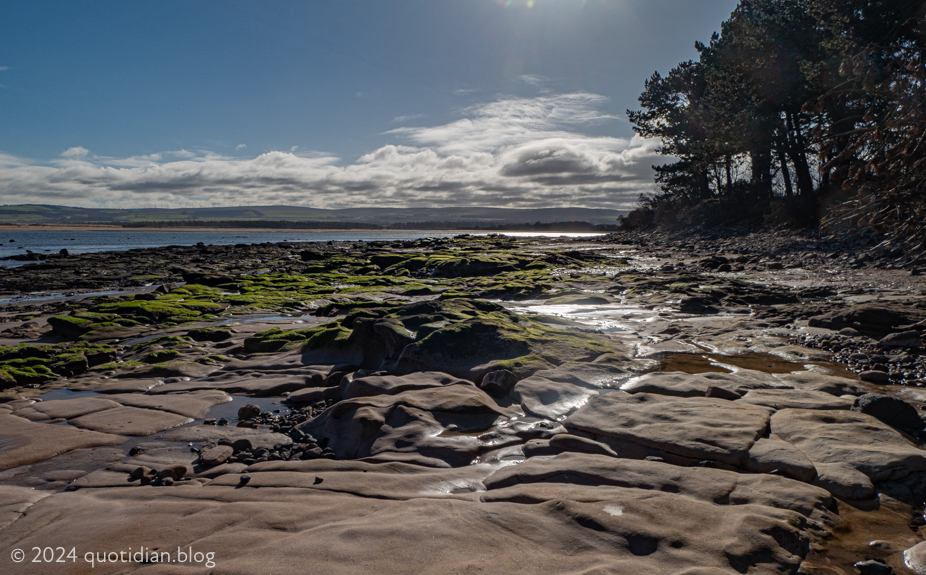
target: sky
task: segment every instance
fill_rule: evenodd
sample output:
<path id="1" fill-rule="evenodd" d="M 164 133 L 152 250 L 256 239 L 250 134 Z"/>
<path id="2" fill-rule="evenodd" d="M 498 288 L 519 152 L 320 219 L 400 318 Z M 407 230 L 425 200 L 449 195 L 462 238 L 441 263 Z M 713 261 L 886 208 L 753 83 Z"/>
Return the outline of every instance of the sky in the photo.
<path id="1" fill-rule="evenodd" d="M 695 41 L 707 41 L 736 6 L 736 0 L 318 0 L 307 1 L 161 0 L 156 2 L 0 0 L 0 204 L 40 203 L 90 207 L 210 206 L 286 204 L 324 208 L 481 206 L 631 208 L 639 195 L 653 190 L 652 165 L 667 162 L 654 152 L 659 143 L 635 137 L 624 111 L 636 108 L 647 77 L 696 57 Z"/>

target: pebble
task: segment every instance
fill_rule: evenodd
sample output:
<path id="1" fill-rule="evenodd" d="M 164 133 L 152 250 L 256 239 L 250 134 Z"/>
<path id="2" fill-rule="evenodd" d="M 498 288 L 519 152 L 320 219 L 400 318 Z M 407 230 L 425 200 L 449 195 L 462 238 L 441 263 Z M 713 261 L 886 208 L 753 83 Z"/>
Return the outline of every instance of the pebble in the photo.
<path id="1" fill-rule="evenodd" d="M 150 470 L 144 466 L 140 466 L 133 470 L 130 474 L 130 478 L 134 480 L 137 479 L 141 479 L 149 474 Z"/>
<path id="2" fill-rule="evenodd" d="M 239 478 L 239 484 L 242 485 L 247 485 L 251 479 L 250 475 L 246 474 L 242 474 Z"/>

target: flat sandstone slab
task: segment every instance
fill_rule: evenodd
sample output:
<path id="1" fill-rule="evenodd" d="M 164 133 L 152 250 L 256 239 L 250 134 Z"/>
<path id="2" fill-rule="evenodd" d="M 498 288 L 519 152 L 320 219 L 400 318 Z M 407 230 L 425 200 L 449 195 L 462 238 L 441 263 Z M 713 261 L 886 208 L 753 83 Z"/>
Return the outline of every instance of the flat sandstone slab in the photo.
<path id="1" fill-rule="evenodd" d="M 698 397 L 684 398 L 641 393 L 631 395 L 623 392 L 612 392 L 592 398 L 587 405 L 566 420 L 565 427 L 600 436 L 605 443 L 610 438 L 637 443 L 646 447 L 697 460 L 710 459 L 736 466 L 742 466 L 752 445 L 766 430 L 771 412 L 768 408 L 720 399 Z"/>
<path id="2" fill-rule="evenodd" d="M 69 425 L 55 425 L 33 422 L 12 415 L 0 414 L 0 471 L 45 460 L 55 456 L 75 449 L 119 445 L 126 441 L 126 437 L 111 434 L 79 429 Z"/>
<path id="3" fill-rule="evenodd" d="M 191 418 L 176 414 L 152 409 L 144 409 L 132 407 L 120 407 L 82 416 L 70 421 L 72 425 L 85 429 L 107 433 L 134 436 L 147 436 L 191 422 Z"/>

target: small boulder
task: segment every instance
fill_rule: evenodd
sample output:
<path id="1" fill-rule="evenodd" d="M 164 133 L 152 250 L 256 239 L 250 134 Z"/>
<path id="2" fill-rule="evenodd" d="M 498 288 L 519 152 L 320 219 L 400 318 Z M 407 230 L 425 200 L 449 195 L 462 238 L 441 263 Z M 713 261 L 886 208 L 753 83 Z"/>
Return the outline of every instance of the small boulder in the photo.
<path id="1" fill-rule="evenodd" d="M 223 463 L 234 454 L 234 450 L 231 446 L 223 445 L 218 446 L 203 450 L 200 455 L 200 461 L 203 465 L 210 466 L 217 466 Z"/>
<path id="2" fill-rule="evenodd" d="M 885 385 L 889 383 L 890 377 L 887 372 L 875 370 L 870 370 L 859 373 L 859 378 L 863 381 L 874 384 Z"/>
<path id="3" fill-rule="evenodd" d="M 513 372 L 503 369 L 488 372 L 483 378 L 480 387 L 487 393 L 494 396 L 503 396 L 507 395 L 518 381 L 518 377 Z"/>
<path id="4" fill-rule="evenodd" d="M 917 331 L 912 330 L 902 332 L 889 334 L 878 342 L 878 346 L 884 348 L 906 347 L 911 348 L 923 348 L 923 343 L 922 338 Z"/>
<path id="5" fill-rule="evenodd" d="M 871 498 L 875 493 L 873 484 L 867 476 L 850 465 L 843 463 L 819 463 L 815 463 L 817 477 L 812 483 L 827 490 L 835 497 L 846 500 L 859 500 Z"/>
<path id="6" fill-rule="evenodd" d="M 185 465 L 177 464 L 175 465 L 171 465 L 159 471 L 156 478 L 163 480 L 169 478 L 175 481 L 183 478 L 187 472 L 187 468 Z"/>
<path id="7" fill-rule="evenodd" d="M 858 397 L 855 401 L 852 411 L 868 414 L 895 428 L 914 433 L 922 431 L 924 427 L 924 423 L 915 407 L 899 398 L 886 395 L 869 393 Z"/>
<path id="8" fill-rule="evenodd" d="M 149 469 L 144 466 L 140 466 L 133 470 L 130 474 L 130 478 L 134 480 L 139 480 L 149 474 Z"/>
<path id="9" fill-rule="evenodd" d="M 905 565 L 912 571 L 918 575 L 926 575 L 926 542 L 921 542 L 904 551 L 903 555 Z"/>
<path id="10" fill-rule="evenodd" d="M 252 404 L 247 404 L 238 409 L 238 416 L 239 420 L 246 420 L 253 419 L 259 416 L 261 412 L 261 410 L 259 406 Z"/>

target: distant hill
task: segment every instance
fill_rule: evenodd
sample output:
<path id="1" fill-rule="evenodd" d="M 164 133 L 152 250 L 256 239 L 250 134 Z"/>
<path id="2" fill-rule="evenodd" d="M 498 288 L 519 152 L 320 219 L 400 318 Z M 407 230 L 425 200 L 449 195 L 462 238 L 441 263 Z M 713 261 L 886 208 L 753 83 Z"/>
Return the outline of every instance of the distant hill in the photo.
<path id="1" fill-rule="evenodd" d="M 169 223 L 219 221 L 330 222 L 361 223 L 385 226 L 431 222 L 451 223 L 457 222 L 487 226 L 564 222 L 587 222 L 591 224 L 616 224 L 616 218 L 627 213 L 617 210 L 581 208 L 558 208 L 518 209 L 478 207 L 406 208 L 355 208 L 331 210 L 296 206 L 256 206 L 166 209 L 158 208 L 134 209 L 100 209 L 45 205 L 0 205 L 0 224 L 143 224 L 147 222 Z"/>

